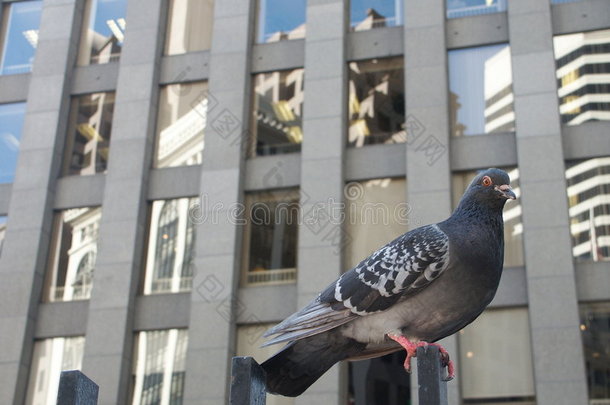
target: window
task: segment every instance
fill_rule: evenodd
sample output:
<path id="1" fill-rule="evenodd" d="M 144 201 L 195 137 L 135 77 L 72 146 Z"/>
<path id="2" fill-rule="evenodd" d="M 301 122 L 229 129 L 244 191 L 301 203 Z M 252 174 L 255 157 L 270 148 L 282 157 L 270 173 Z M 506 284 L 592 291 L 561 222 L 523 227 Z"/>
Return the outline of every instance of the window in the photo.
<path id="1" fill-rule="evenodd" d="M 6 227 L 7 217 L 5 216 L 0 215 L 0 254 L 1 256 L 4 240 L 5 239 Z"/>
<path id="2" fill-rule="evenodd" d="M 78 65 L 103 64 L 118 61 L 123 43 L 126 24 L 125 18 L 126 12 L 126 0 L 87 0 L 80 47 L 78 58 Z"/>
<path id="3" fill-rule="evenodd" d="M 56 215 L 52 242 L 49 257 L 48 268 L 43 298 L 44 302 L 83 300 L 90 299 L 97 251 L 98 233 L 101 216 L 101 207 L 91 207 L 89 208 L 77 208 L 61 211 Z"/>
<path id="4" fill-rule="evenodd" d="M 610 157 L 600 157 L 577 162 L 568 163 L 566 171 L 567 189 L 573 250 L 573 257 L 579 261 L 610 261 Z"/>
<path id="5" fill-rule="evenodd" d="M 407 215 L 410 210 L 406 201 L 406 181 L 402 179 L 383 178 L 350 183 L 346 186 L 345 193 L 346 214 L 347 222 L 345 229 L 347 235 L 345 249 L 345 264 L 347 270 L 354 267 L 376 250 L 407 231 Z"/>
<path id="6" fill-rule="evenodd" d="M 170 0 L 164 53 L 167 55 L 172 55 L 205 50 L 210 49 L 212 36 L 214 0 Z"/>
<path id="7" fill-rule="evenodd" d="M 487 310 L 470 325 L 458 333 L 459 341 L 459 351 L 460 379 L 464 403 L 488 405 L 499 403 L 515 403 L 531 405 L 535 405 L 532 357 L 530 338 L 529 321 L 527 308 Z M 510 335 L 510 339 L 505 338 Z"/>
<path id="8" fill-rule="evenodd" d="M 391 354 L 376 358 L 348 363 L 348 404 L 359 405 L 371 404 L 396 405 L 407 405 L 412 404 L 411 397 L 411 385 L 410 376 L 404 369 L 406 354 L 404 349 Z M 413 359 L 413 364 L 417 361 Z"/>
<path id="9" fill-rule="evenodd" d="M 507 7 L 507 0 L 447 0 L 446 6 L 447 8 L 447 18 L 454 18 L 502 12 L 506 11 Z"/>
<path id="10" fill-rule="evenodd" d="M 296 152 L 300 151 L 303 136 L 302 129 L 302 122 L 304 91 L 303 87 L 304 69 L 298 69 L 284 71 L 278 71 L 254 75 L 254 95 L 251 127 L 255 141 L 251 144 L 250 156 L 270 155 L 282 153 Z"/>
<path id="11" fill-rule="evenodd" d="M 281 0 L 258 0 L 256 36 L 256 43 L 278 42 L 276 41 L 304 38 L 306 29 L 305 21 L 306 9 L 306 0 L 293 0 L 289 1 Z"/>
<path id="12" fill-rule="evenodd" d="M 524 266 L 523 247 L 523 228 L 521 216 L 522 210 L 521 211 L 519 180 L 519 171 L 515 168 L 505 168 L 511 179 L 511 186 L 518 198 L 516 201 L 508 201 L 503 211 L 504 225 L 504 267 L 517 267 Z M 468 172 L 454 173 L 452 177 L 453 208 L 457 206 L 464 192 L 478 172 L 469 170 Z"/>
<path id="13" fill-rule="evenodd" d="M 72 98 L 69 134 L 67 141 L 66 154 L 64 169 L 64 175 L 89 175 L 105 172 L 107 168 L 114 106 L 114 93 L 95 93 Z"/>
<path id="14" fill-rule="evenodd" d="M 605 121 L 610 120 L 610 61 L 607 56 L 610 52 L 610 29 L 597 31 L 585 32 L 556 36 L 554 38 L 554 50 L 556 62 L 556 74 L 558 91 L 560 115 L 563 123 L 567 125 L 576 125 L 589 121 Z"/>
<path id="15" fill-rule="evenodd" d="M 511 132 L 515 130 L 514 98 L 512 87 L 512 77 L 510 47 L 506 45 L 494 45 L 448 51 L 450 98 L 450 123 L 453 136 L 486 134 L 496 132 Z"/>
<path id="16" fill-rule="evenodd" d="M 38 41 L 38 35 L 42 6 L 42 0 L 35 1 L 24 1 L 5 4 L 2 10 L 0 29 L 0 75 L 26 73 L 31 72 L 35 52 Z"/>
<path id="17" fill-rule="evenodd" d="M 350 13 L 351 29 L 354 31 L 360 31 L 383 27 L 402 25 L 403 7 L 403 0 L 350 0 Z"/>
<path id="18" fill-rule="evenodd" d="M 391 143 L 401 143 L 406 141 L 406 134 L 404 129 L 405 119 L 404 79 L 403 57 L 398 58 L 376 59 L 349 63 L 349 106 L 348 110 L 349 120 L 348 145 L 354 147 L 361 147 L 368 144 Z"/>
<path id="19" fill-rule="evenodd" d="M 170 329 L 168 330 L 146 331 L 137 333 L 134 351 L 135 357 L 133 372 L 133 379 L 134 383 L 132 405 L 159 405 L 182 404 L 185 379 L 185 366 L 188 341 L 188 332 L 184 329 Z"/>
<path id="20" fill-rule="evenodd" d="M 204 131 L 207 121 L 207 111 L 212 108 L 208 104 L 211 100 L 208 96 L 206 81 L 196 83 L 174 84 L 161 87 L 159 109 L 157 124 L 157 142 L 154 163 L 154 167 L 158 168 L 201 164 L 204 145 Z"/>
<path id="21" fill-rule="evenodd" d="M 582 335 L 586 365 L 587 379 L 589 390 L 589 398 L 592 404 L 597 403 L 601 404 L 606 403 L 610 400 L 610 302 L 603 302 L 601 303 L 587 303 L 580 304 L 580 315 L 581 323 L 580 327 Z"/>
<path id="22" fill-rule="evenodd" d="M 247 225 L 245 230 L 244 251 L 244 267 L 242 283 L 248 285 L 294 283 L 296 279 L 298 225 L 299 217 L 299 190 L 278 190 L 265 192 L 253 193 L 246 196 L 247 212 Z"/>
<path id="23" fill-rule="evenodd" d="M 46 339 L 35 342 L 26 399 L 25 404 L 29 405 L 48 404 L 55 404 L 57 401 L 59 382 L 61 371 L 68 370 L 80 370 L 82 367 L 85 339 L 84 337 L 60 337 L 56 338 Z"/>
<path id="24" fill-rule="evenodd" d="M 25 112 L 25 103 L 0 104 L 0 184 L 5 183 L 12 183 L 14 179 L 16 167 Z"/>
<path id="25" fill-rule="evenodd" d="M 145 270 L 143 293 L 148 294 L 171 293 L 190 291 L 192 285 L 194 250 L 196 234 L 196 225 L 189 215 L 191 206 L 197 202 L 198 198 L 183 198 L 179 199 L 154 201 L 152 205 Z"/>

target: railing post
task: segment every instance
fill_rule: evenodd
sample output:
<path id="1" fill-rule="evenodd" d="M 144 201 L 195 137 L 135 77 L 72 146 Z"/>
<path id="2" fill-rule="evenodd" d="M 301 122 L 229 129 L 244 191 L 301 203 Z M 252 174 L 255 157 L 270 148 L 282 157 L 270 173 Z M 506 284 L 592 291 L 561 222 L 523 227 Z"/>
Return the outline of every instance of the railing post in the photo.
<path id="1" fill-rule="evenodd" d="M 420 346 L 417 350 L 417 355 L 418 387 L 419 405 L 447 405 L 447 382 L 442 380 L 444 369 L 441 363 L 440 353 L 438 348 L 434 346 L 429 346 L 426 348 Z"/>
<path id="2" fill-rule="evenodd" d="M 233 357 L 232 362 L 231 378 L 230 401 L 230 405 L 264 405 L 266 402 L 266 397 L 265 376 L 264 371 L 258 363 L 251 357 Z"/>
<path id="3" fill-rule="evenodd" d="M 81 371 L 75 370 L 63 371 L 61 373 L 57 401 L 57 405 L 97 405 L 99 387 Z"/>

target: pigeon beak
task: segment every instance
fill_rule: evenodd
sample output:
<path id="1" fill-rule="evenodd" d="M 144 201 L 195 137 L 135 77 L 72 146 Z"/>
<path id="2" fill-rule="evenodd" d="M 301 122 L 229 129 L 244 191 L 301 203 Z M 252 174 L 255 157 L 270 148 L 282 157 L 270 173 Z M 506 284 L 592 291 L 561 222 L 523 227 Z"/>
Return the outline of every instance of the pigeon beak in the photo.
<path id="1" fill-rule="evenodd" d="M 495 189 L 500 192 L 500 193 L 504 198 L 514 200 L 516 199 L 516 196 L 513 191 L 510 187 L 509 185 L 503 185 L 499 186 L 496 186 Z"/>

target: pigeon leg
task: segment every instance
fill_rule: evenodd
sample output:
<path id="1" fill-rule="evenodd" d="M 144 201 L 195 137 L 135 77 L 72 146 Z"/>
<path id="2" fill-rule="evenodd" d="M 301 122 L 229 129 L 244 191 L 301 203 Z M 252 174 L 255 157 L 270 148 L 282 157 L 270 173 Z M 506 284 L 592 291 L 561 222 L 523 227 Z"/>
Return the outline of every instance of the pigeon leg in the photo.
<path id="1" fill-rule="evenodd" d="M 455 371 L 453 362 L 450 360 L 449 353 L 441 345 L 434 343 L 429 343 L 424 341 L 412 342 L 407 338 L 403 336 L 388 334 L 387 336 L 398 343 L 406 350 L 407 354 L 404 365 L 405 370 L 409 373 L 411 372 L 411 359 L 416 356 L 418 347 L 427 347 L 430 345 L 438 347 L 441 357 L 443 365 L 447 367 L 448 375 L 442 379 L 446 381 L 452 380 L 455 376 Z"/>

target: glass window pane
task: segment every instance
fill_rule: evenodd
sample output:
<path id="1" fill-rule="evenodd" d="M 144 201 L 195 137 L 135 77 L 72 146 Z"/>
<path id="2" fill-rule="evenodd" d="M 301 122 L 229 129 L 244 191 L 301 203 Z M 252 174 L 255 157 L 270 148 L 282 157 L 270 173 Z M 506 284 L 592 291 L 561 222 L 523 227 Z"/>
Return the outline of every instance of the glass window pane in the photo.
<path id="1" fill-rule="evenodd" d="M 522 214 L 520 198 L 521 196 L 519 184 L 519 172 L 517 168 L 505 168 L 511 179 L 511 187 L 517 196 L 517 200 L 507 202 L 503 211 L 504 225 L 504 243 L 505 247 L 504 254 L 504 268 L 524 266 L 523 245 L 523 230 L 521 214 Z M 452 177 L 452 200 L 454 209 L 457 206 L 464 192 L 478 172 L 474 171 L 468 171 L 466 172 L 454 173 Z"/>
<path id="2" fill-rule="evenodd" d="M 60 375 L 62 370 L 80 370 L 82 367 L 82 362 L 84 351 L 85 337 L 70 337 L 68 338 L 60 337 L 37 341 L 34 346 L 33 355 L 28 385 L 27 395 L 25 405 L 54 404 L 57 402 Z"/>
<path id="3" fill-rule="evenodd" d="M 409 206 L 406 202 L 406 181 L 402 179 L 383 178 L 358 182 L 349 183 L 345 189 L 347 222 L 345 229 L 349 243 L 345 244 L 345 263 L 346 269 L 351 269 L 379 248 L 407 231 L 407 215 L 409 211 Z"/>
<path id="4" fill-rule="evenodd" d="M 126 24 L 126 0 L 88 0 L 86 4 L 86 8 L 78 60 L 78 65 L 101 64 L 118 61 L 123 43 Z"/>
<path id="5" fill-rule="evenodd" d="M 175 84 L 161 87 L 158 118 L 157 123 L 157 142 L 154 163 L 155 168 L 181 166 L 201 164 L 204 145 L 204 131 L 207 121 L 208 101 L 207 82 L 197 82 L 199 83 Z"/>
<path id="6" fill-rule="evenodd" d="M 376 59 L 349 63 L 349 117 L 348 145 L 354 147 L 361 147 L 368 144 L 391 143 L 401 143 L 406 141 L 406 134 L 404 130 L 405 117 L 404 78 L 403 58 Z"/>
<path id="7" fill-rule="evenodd" d="M 4 240 L 6 231 L 6 227 L 7 217 L 5 216 L 0 216 L 0 254 L 1 256 Z"/>
<path id="8" fill-rule="evenodd" d="M 10 74 L 26 73 L 31 71 L 35 52 L 38 41 L 38 35 L 42 6 L 42 0 L 36 1 L 25 1 L 6 4 L 2 10 L 1 39 L 0 75 Z"/>
<path id="9" fill-rule="evenodd" d="M 454 136 L 486 134 L 496 132 L 511 132 L 515 130 L 514 98 L 512 87 L 512 76 L 510 47 L 505 44 L 448 51 L 450 98 L 450 117 L 452 133 Z"/>
<path id="10" fill-rule="evenodd" d="M 367 360 L 348 362 L 348 405 L 366 405 L 370 404 L 389 405 L 409 405 L 414 404 L 411 399 L 411 377 L 404 369 L 406 353 L 404 350 L 380 357 Z"/>
<path id="11" fill-rule="evenodd" d="M 304 74 L 304 69 L 287 70 L 260 74 L 254 76 L 254 91 L 253 110 L 251 128 L 256 142 L 252 142 L 250 156 L 270 155 L 274 154 L 296 152 L 300 151 L 303 136 L 302 131 L 302 121 L 304 94 L 303 82 Z"/>
<path id="12" fill-rule="evenodd" d="M 511 308 L 513 309 L 487 310 L 469 326 L 459 332 L 459 350 L 460 380 L 464 399 L 479 400 L 475 403 L 488 403 L 482 399 L 494 403 L 511 398 L 517 403 L 529 403 L 534 404 L 534 390 L 533 371 L 529 320 L 527 308 Z M 505 338 L 510 335 L 510 339 Z"/>
<path id="13" fill-rule="evenodd" d="M 306 0 L 293 0 L 289 1 L 283 0 L 258 0 L 258 9 L 256 33 L 256 43 L 274 42 L 284 40 L 296 39 L 305 37 L 306 27 L 305 21 L 306 9 Z"/>
<path id="14" fill-rule="evenodd" d="M 610 52 L 610 29 L 596 31 L 584 32 L 558 36 L 554 36 L 554 48 L 556 63 L 556 72 L 560 112 L 562 123 L 569 125 L 576 125 L 589 121 L 605 121 L 610 120 L 610 80 L 608 79 L 610 71 L 610 60 L 607 56 Z"/>
<path id="15" fill-rule="evenodd" d="M 17 162 L 25 112 L 26 103 L 15 103 L 13 104 L 6 104 L 0 105 L 0 183 L 12 183 L 14 179 Z"/>
<path id="16" fill-rule="evenodd" d="M 143 294 L 175 293 L 179 292 L 190 291 L 192 285 L 194 250 L 196 235 L 196 225 L 189 215 L 191 207 L 198 202 L 198 198 L 183 198 L 179 199 L 154 201 L 152 205 L 144 279 Z"/>
<path id="17" fill-rule="evenodd" d="M 114 93 L 95 93 L 81 96 L 73 98 L 71 109 L 69 136 L 67 140 L 65 165 L 64 170 L 64 175 L 89 175 L 106 172 L 107 167 L 111 134 L 114 104 L 115 97 Z"/>
<path id="18" fill-rule="evenodd" d="M 601 404 L 606 403 L 610 400 L 610 302 L 603 303 L 594 303 L 580 304 L 580 313 L 582 338 L 584 347 L 584 352 L 586 364 L 587 379 L 589 390 L 589 398 L 592 404 L 597 403 Z"/>
<path id="19" fill-rule="evenodd" d="M 573 250 L 573 256 L 579 261 L 610 261 L 610 157 L 601 157 L 583 161 L 568 163 L 566 171 L 567 189 Z"/>
<path id="20" fill-rule="evenodd" d="M 64 210 L 57 214 L 49 258 L 43 301 L 49 302 L 60 301 L 85 300 L 90 298 L 97 252 L 98 234 L 101 217 L 101 207 L 92 207 L 90 208 L 79 208 Z"/>
<path id="21" fill-rule="evenodd" d="M 212 36 L 214 0 L 170 0 L 167 28 L 165 43 L 165 55 L 172 55 L 205 50 L 210 49 Z"/>
<path id="22" fill-rule="evenodd" d="M 403 7 L 403 0 L 350 0 L 350 26 L 353 31 L 369 30 L 369 29 L 402 25 Z"/>
<path id="23" fill-rule="evenodd" d="M 447 0 L 446 7 L 447 5 L 447 18 L 455 18 L 468 16 L 488 14 L 506 11 L 507 7 L 507 0 Z"/>
<path id="24" fill-rule="evenodd" d="M 248 194 L 246 199 L 247 207 L 247 224 L 244 243 L 244 261 L 243 282 L 248 285 L 265 284 L 293 283 L 296 279 L 298 226 L 299 218 L 299 190 L 283 190 Z"/>
<path id="25" fill-rule="evenodd" d="M 136 334 L 136 343 L 134 348 L 135 358 L 133 366 L 133 396 L 132 405 L 165 405 L 182 404 L 185 379 L 185 365 L 188 340 L 188 332 L 184 329 L 164 330 L 140 332 Z"/>

